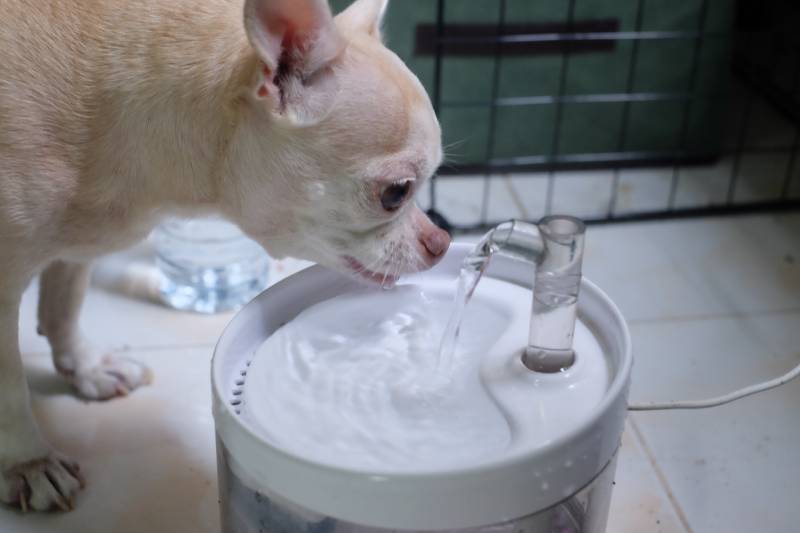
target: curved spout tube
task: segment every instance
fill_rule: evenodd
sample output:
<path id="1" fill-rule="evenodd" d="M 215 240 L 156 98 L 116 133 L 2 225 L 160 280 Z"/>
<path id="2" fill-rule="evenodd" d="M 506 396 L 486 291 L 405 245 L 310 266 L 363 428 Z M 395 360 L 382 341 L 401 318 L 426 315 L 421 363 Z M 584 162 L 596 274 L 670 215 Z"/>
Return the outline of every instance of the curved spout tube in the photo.
<path id="1" fill-rule="evenodd" d="M 585 229 L 583 222 L 572 216 L 547 216 L 535 225 L 517 221 L 503 223 L 486 234 L 479 244 L 488 255 L 498 253 L 535 264 L 536 272 L 533 287 L 533 298 L 528 345 L 523 355 L 523 361 L 528 368 L 535 371 L 549 373 L 558 372 L 574 364 L 575 354 L 572 347 L 577 310 L 577 301 L 580 289 Z"/>

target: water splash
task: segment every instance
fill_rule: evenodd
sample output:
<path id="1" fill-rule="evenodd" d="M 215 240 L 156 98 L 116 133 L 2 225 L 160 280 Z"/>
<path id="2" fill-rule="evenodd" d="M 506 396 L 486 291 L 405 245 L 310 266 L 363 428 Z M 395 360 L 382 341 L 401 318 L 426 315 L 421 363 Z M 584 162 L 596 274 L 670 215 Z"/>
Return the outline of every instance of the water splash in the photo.
<path id="1" fill-rule="evenodd" d="M 575 322 L 577 317 L 577 302 L 581 281 L 581 268 L 585 227 L 579 219 L 567 216 L 547 216 L 537 224 L 514 221 L 501 224 L 487 233 L 462 263 L 453 310 L 440 345 L 437 373 L 445 377 L 452 372 L 461 323 L 468 303 L 493 255 L 498 252 L 511 259 L 536 265 L 533 300 L 528 343 L 523 356 L 525 366 L 534 371 L 546 373 L 558 372 L 570 367 L 575 362 L 575 353 L 572 347 Z"/>
<path id="2" fill-rule="evenodd" d="M 488 267 L 492 256 L 499 248 L 493 237 L 493 231 L 486 234 L 470 253 L 464 259 L 459 273 L 457 289 L 453 305 L 453 309 L 444 332 L 440 346 L 437 373 L 441 375 L 448 375 L 452 371 L 461 325 L 466 307 L 470 300 L 481 278 Z"/>

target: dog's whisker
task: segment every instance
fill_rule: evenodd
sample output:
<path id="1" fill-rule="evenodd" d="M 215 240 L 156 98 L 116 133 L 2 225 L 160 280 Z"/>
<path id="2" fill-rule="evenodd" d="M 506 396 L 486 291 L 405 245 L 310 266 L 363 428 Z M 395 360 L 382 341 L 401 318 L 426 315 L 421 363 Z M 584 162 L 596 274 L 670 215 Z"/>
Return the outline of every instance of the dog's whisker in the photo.
<path id="1" fill-rule="evenodd" d="M 451 151 L 451 149 L 460 147 L 466 144 L 467 139 L 462 139 L 450 143 L 442 147 L 442 151 L 443 155 L 446 159 L 453 155 L 458 155 Z"/>
<path id="2" fill-rule="evenodd" d="M 384 262 L 384 272 L 383 277 L 381 283 L 381 287 L 385 289 L 387 279 L 391 279 L 390 274 L 393 264 L 396 247 L 391 241 L 388 246 L 390 251 L 387 255 L 387 258 Z"/>

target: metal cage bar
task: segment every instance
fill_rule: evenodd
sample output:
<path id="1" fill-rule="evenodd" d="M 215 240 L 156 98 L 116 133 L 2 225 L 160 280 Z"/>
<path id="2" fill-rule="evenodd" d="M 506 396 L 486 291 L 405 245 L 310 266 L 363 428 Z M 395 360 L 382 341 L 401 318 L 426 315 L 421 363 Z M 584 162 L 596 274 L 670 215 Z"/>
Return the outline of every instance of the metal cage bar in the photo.
<path id="1" fill-rule="evenodd" d="M 562 55 L 555 107 L 554 124 L 551 142 L 550 159 L 553 162 L 558 155 L 562 128 L 564 102 L 562 97 L 565 95 L 567 76 L 569 72 L 570 62 L 570 46 L 573 41 L 566 41 L 567 47 L 564 54 Z M 551 214 L 553 204 L 555 188 L 555 169 L 551 168 L 548 172 L 546 197 L 545 204 L 545 215 Z M 569 0 L 567 12 L 566 26 L 568 31 L 572 30 L 575 17 L 575 8 L 576 0 Z"/>
<path id="2" fill-rule="evenodd" d="M 591 223 L 617 222 L 800 209 L 800 173 L 797 162 L 800 149 L 800 38 L 780 34 L 777 27 L 752 25 L 746 16 L 741 18 L 739 27 L 726 32 L 708 25 L 712 1 L 700 0 L 695 28 L 678 30 L 645 27 L 648 0 L 632 0 L 635 7 L 633 26 L 619 31 L 605 31 L 617 27 L 613 20 L 591 25 L 575 18 L 582 0 L 568 0 L 565 21 L 559 28 L 553 24 L 525 25 L 509 19 L 507 0 L 497 0 L 498 16 L 494 30 L 470 32 L 471 25 L 455 32 L 446 19 L 446 0 L 437 0 L 435 24 L 421 32 L 434 40 L 426 48 L 434 55 L 432 98 L 435 111 L 488 108 L 485 160 L 442 168 L 430 184 L 430 209 L 441 223 L 456 230 L 478 230 L 501 221 L 489 219 L 489 197 L 496 174 L 508 173 L 534 180 L 547 179 L 543 213 L 551 214 L 562 172 L 609 168 L 611 172 L 610 197 L 601 213 L 584 217 Z M 566 106 L 576 104 L 591 106 L 621 105 L 620 120 L 612 151 L 575 152 L 562 150 Z M 591 50 L 586 43 L 598 45 L 594 50 L 609 50 L 621 42 L 630 47 L 623 91 L 573 93 L 568 90 L 573 55 Z M 547 151 L 507 155 L 498 151 L 499 108 L 526 108 L 547 105 L 553 108 L 553 122 Z M 637 90 L 637 68 L 642 56 L 642 43 L 692 43 L 687 79 L 682 90 Z M 556 87 L 552 94 L 502 95 L 499 88 L 505 56 L 560 52 Z M 443 60 L 450 55 L 464 56 L 477 51 L 492 56 L 489 99 L 455 100 L 443 97 Z M 676 104 L 680 109 L 675 148 L 643 149 L 630 148 L 633 106 L 650 103 Z M 620 211 L 621 171 L 628 168 L 669 168 L 670 175 L 663 207 Z M 451 226 L 438 189 L 449 177 L 470 174 L 483 180 L 480 214 L 473 221 Z M 741 111 L 739 129 L 732 132 L 732 146 L 722 140 L 712 149 L 689 145 L 695 111 L 709 105 L 729 105 L 729 111 Z M 684 170 L 729 160 L 731 166 L 724 192 L 700 205 L 679 205 L 679 194 L 693 177 Z M 742 84 L 742 96 L 730 89 L 709 91 L 698 84 L 705 47 L 727 42 L 731 40 L 731 70 L 736 84 Z M 751 185 L 752 175 L 743 183 L 743 173 L 750 160 L 786 157 L 786 164 L 780 175 L 766 177 L 778 183 L 779 194 L 752 199 L 739 193 L 740 188 Z M 765 105 L 791 125 L 792 137 L 770 144 L 751 142 L 758 114 Z M 793 60 L 790 88 L 779 86 L 776 55 Z M 756 58 L 745 55 L 753 41 L 772 39 L 771 50 Z M 546 177 L 525 174 L 531 172 L 544 172 Z M 790 16 L 800 18 L 800 8 Z"/>

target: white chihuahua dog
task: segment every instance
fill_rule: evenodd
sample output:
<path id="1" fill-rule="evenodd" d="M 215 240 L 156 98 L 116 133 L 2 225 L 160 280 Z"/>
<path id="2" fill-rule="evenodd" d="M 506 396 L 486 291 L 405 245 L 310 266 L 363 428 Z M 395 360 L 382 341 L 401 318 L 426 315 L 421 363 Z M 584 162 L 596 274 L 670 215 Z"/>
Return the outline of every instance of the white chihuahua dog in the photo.
<path id="1" fill-rule="evenodd" d="M 83 482 L 77 465 L 56 451 L 43 439 L 32 414 L 18 344 L 18 318 L 21 295 L 33 276 L 41 271 L 39 327 L 51 345 L 55 368 L 87 399 L 102 400 L 125 394 L 148 381 L 148 371 L 135 361 L 100 357 L 79 331 L 78 316 L 93 257 L 128 245 L 144 237 L 164 213 L 222 212 L 277 258 L 292 254 L 380 283 L 433 265 L 446 251 L 450 239 L 413 204 L 413 194 L 437 168 L 442 158 L 440 129 L 424 89 L 412 73 L 381 43 L 380 26 L 387 0 L 358 0 L 334 19 L 326 0 L 0 0 L 0 393 L 0 501 L 28 510 L 69 509 Z"/>

